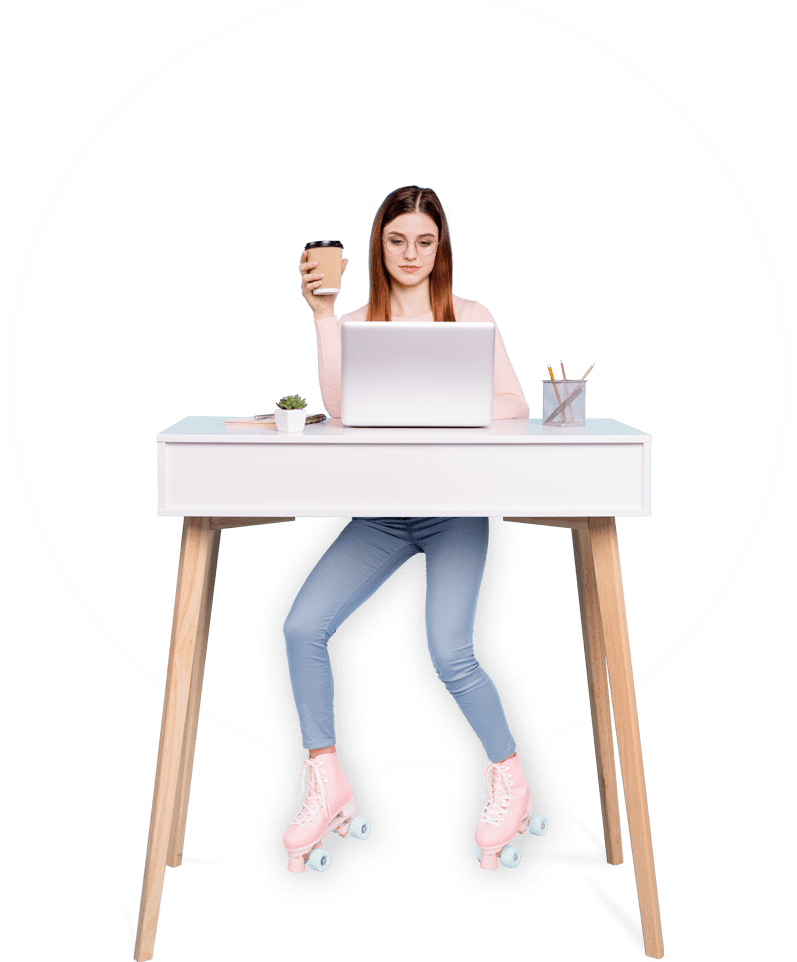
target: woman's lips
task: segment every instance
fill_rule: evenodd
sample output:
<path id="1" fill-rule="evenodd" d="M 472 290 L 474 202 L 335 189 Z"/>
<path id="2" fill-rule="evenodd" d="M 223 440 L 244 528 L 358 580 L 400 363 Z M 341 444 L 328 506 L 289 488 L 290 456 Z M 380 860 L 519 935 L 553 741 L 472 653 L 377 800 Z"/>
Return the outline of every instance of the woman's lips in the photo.
<path id="1" fill-rule="evenodd" d="M 419 267 L 408 267 L 402 266 L 401 269 L 406 272 L 411 273 L 413 273 L 419 270 Z"/>

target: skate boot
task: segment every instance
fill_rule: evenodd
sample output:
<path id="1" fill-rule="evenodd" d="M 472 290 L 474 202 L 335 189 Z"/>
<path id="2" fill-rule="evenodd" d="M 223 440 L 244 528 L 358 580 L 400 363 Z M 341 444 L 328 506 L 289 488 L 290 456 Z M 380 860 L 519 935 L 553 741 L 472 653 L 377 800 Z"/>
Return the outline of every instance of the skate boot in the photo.
<path id="1" fill-rule="evenodd" d="M 530 789 L 518 757 L 514 755 L 503 762 L 488 764 L 485 769 L 482 798 L 489 778 L 489 796 L 477 826 L 476 839 L 478 850 L 477 856 L 483 869 L 496 869 L 498 852 L 502 865 L 515 868 L 520 860 L 521 852 L 516 846 L 508 844 L 516 834 L 521 834 L 528 828 L 532 834 L 543 835 L 547 830 L 547 819 L 539 815 L 531 815 Z"/>
<path id="2" fill-rule="evenodd" d="M 370 821 L 360 817 L 353 817 L 355 806 L 352 788 L 340 763 L 337 752 L 319 754 L 315 757 L 306 759 L 302 766 L 297 796 L 302 794 L 305 771 L 309 772 L 309 789 L 300 809 L 284 833 L 283 842 L 289 854 L 288 871 L 303 872 L 306 864 L 318 871 L 325 871 L 330 865 L 331 855 L 321 844 L 326 835 L 335 832 L 341 836 L 351 835 L 359 839 L 366 839 L 370 833 Z"/>

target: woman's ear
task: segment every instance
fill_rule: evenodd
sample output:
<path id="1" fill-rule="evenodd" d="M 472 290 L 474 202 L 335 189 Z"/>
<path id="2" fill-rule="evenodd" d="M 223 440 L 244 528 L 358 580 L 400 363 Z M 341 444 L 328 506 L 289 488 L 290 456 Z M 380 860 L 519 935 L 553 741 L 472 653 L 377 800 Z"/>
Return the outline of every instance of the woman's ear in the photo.
<path id="1" fill-rule="evenodd" d="M 341 272 L 343 273 L 345 270 L 348 261 L 347 257 L 342 260 L 342 268 Z"/>

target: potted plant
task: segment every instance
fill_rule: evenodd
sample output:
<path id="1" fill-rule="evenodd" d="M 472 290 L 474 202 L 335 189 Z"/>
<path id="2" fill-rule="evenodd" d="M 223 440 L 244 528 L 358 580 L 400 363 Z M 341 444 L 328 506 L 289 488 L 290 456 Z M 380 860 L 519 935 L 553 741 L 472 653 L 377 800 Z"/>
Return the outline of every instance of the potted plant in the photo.
<path id="1" fill-rule="evenodd" d="M 297 395 L 283 397 L 278 401 L 275 411 L 275 422 L 279 431 L 288 432 L 303 432 L 306 421 L 306 401 Z"/>

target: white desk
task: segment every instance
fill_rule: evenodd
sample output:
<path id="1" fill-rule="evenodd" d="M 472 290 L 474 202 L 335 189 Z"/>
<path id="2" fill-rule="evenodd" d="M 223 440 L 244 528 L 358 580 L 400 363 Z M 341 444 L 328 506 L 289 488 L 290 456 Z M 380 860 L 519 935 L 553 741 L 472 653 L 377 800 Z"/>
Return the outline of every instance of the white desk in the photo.
<path id="1" fill-rule="evenodd" d="M 225 426 L 223 417 L 188 417 L 159 434 L 159 514 L 177 516 L 405 516 L 428 517 L 453 516 L 646 516 L 650 514 L 650 435 L 610 419 L 588 419 L 584 428 L 544 428 L 540 420 L 500 420 L 482 428 L 345 428 L 337 418 L 306 426 L 302 434 L 281 433 L 273 426 Z"/>
<path id="2" fill-rule="evenodd" d="M 159 515 L 184 517 L 174 616 L 149 837 L 134 960 L 152 959 L 166 865 L 180 866 L 221 529 L 246 525 L 274 523 L 315 516 L 497 516 L 509 521 L 571 528 L 583 634 L 607 861 L 619 865 L 622 853 L 609 694 L 610 684 L 646 954 L 661 959 L 663 945 L 615 523 L 615 516 L 650 516 L 650 435 L 610 419 L 588 419 L 584 428 L 544 428 L 540 420 L 502 420 L 482 428 L 351 428 L 334 419 L 307 426 L 302 434 L 279 433 L 274 426 L 224 426 L 224 417 L 187 417 L 158 435 Z"/>

